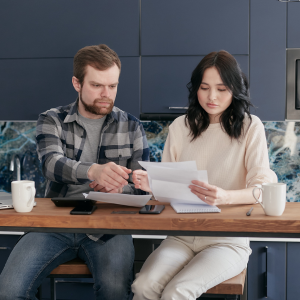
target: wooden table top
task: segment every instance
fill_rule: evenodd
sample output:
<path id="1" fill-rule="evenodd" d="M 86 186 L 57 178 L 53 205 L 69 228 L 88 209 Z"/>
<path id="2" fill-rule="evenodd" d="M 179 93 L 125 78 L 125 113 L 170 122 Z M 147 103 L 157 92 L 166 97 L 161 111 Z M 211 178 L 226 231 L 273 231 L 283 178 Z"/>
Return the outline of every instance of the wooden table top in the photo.
<path id="1" fill-rule="evenodd" d="M 98 209 L 91 215 L 70 215 L 71 207 L 56 207 L 50 199 L 44 198 L 36 199 L 37 205 L 30 213 L 17 213 L 12 209 L 0 210 L 0 230 L 5 231 L 26 231 L 49 232 L 71 232 L 125 234 L 188 235 L 217 236 L 238 236 L 261 237 L 285 237 L 300 238 L 300 203 L 287 203 L 285 211 L 282 216 L 278 217 L 266 216 L 259 204 L 253 205 L 254 207 L 250 217 L 246 216 L 246 212 L 250 209 L 251 205 L 237 205 L 217 206 L 221 209 L 221 213 L 205 213 L 177 214 L 169 204 L 165 204 L 165 209 L 161 214 L 155 215 L 138 213 L 140 208 L 123 206 L 103 203 L 97 203 Z M 160 204 L 156 201 L 149 201 L 149 204 Z M 125 215 L 121 212 L 134 212 Z"/>

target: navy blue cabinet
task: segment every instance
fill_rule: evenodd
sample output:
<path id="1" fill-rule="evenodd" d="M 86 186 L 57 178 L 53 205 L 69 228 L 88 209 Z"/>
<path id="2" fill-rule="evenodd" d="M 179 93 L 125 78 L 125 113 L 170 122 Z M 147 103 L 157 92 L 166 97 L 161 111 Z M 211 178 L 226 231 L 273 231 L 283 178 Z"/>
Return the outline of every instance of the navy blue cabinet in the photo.
<path id="1" fill-rule="evenodd" d="M 247 300 L 262 300 L 266 298 L 270 300 L 284 300 L 286 296 L 286 243 L 270 242 L 251 242 L 252 253 L 250 257 L 247 269 L 247 284 L 248 296 Z"/>
<path id="2" fill-rule="evenodd" d="M 264 121 L 283 121 L 285 118 L 285 97 L 286 66 L 285 62 L 286 54 L 286 4 L 277 1 L 269 0 L 250 0 L 250 58 L 250 85 L 251 97 L 252 103 L 258 108 L 251 111 Z M 300 12 L 300 5 L 297 11 Z"/>
<path id="3" fill-rule="evenodd" d="M 299 276 L 300 264 L 300 255 L 299 257 L 300 249 L 300 243 L 287 243 L 287 295 L 286 300 L 293 300 L 299 298 L 300 292 Z"/>
<path id="4" fill-rule="evenodd" d="M 0 60 L 0 87 L 3 104 L 0 111 L 0 120 L 37 120 L 39 114 L 51 108 L 68 104 L 75 101 L 77 97 L 77 93 L 74 89 L 72 84 L 73 68 L 73 58 L 49 58 L 47 59 L 24 59 Z M 138 116 L 139 112 L 139 57 L 121 57 L 122 67 L 120 78 L 120 83 L 115 105 L 126 111 Z"/>
<path id="5" fill-rule="evenodd" d="M 299 3 L 289 3 L 287 4 L 288 10 L 288 25 L 287 30 L 288 28 L 287 43 L 287 48 L 300 48 L 300 33 L 299 29 L 300 25 L 300 17 L 299 19 L 300 11 L 300 7 Z"/>
<path id="6" fill-rule="evenodd" d="M 248 40 L 249 32 L 248 28 L 249 22 L 249 0 L 232 0 L 228 1 L 220 0 L 157 0 L 142 0 L 141 5 L 141 55 L 204 55 L 210 52 L 223 49 L 233 54 L 249 54 Z"/>
<path id="7" fill-rule="evenodd" d="M 115 106 L 116 106 L 125 111 L 132 114 L 139 119 L 140 109 L 140 57 L 120 57 L 121 63 L 122 63 L 117 96 L 115 102 Z"/>
<path id="8" fill-rule="evenodd" d="M 0 86 L 3 105 L 0 112 L 0 120 L 36 120 L 39 113 L 55 106 L 67 104 L 75 100 L 76 95 L 71 83 L 73 57 L 78 50 L 87 45 L 105 43 L 117 52 L 123 63 L 116 106 L 138 117 L 142 113 L 154 114 L 185 113 L 184 109 L 169 109 L 169 107 L 187 107 L 187 86 L 192 71 L 203 56 L 212 51 L 225 50 L 234 55 L 240 63 L 243 71 L 249 76 L 252 103 L 258 108 L 251 111 L 265 121 L 282 121 L 285 117 L 285 101 L 286 47 L 300 47 L 299 20 L 300 6 L 297 2 L 288 4 L 273 0 L 133 0 L 63 0 L 44 1 L 34 0 L 16 0 L 2 2 L 0 13 Z"/>
<path id="9" fill-rule="evenodd" d="M 1 234 L 0 237 L 0 273 L 1 273 L 10 254 L 13 248 L 20 237 L 20 235 L 11 235 Z"/>
<path id="10" fill-rule="evenodd" d="M 138 274 L 144 263 L 150 254 L 160 245 L 163 240 L 164 239 L 141 239 L 137 238 L 139 239 L 133 239 L 134 246 L 135 250 L 134 271 L 134 276 L 137 272 Z"/>
<path id="11" fill-rule="evenodd" d="M 139 0 L 87 0 L 83 1 L 79 0 L 53 0 L 49 1 L 29 0 L 26 1 L 18 0 L 12 1 L 2 1 L 0 13 L 0 58 L 20 58 L 73 57 L 78 50 L 85 46 L 103 43 L 107 44 L 121 56 L 139 56 Z"/>
<path id="12" fill-rule="evenodd" d="M 142 113 L 184 113 L 185 109 L 175 109 L 171 107 L 188 107 L 188 90 L 185 85 L 190 81 L 192 72 L 203 57 L 204 56 L 158 56 L 156 57 L 142 57 L 142 105 L 141 109 Z M 248 75 L 248 55 L 237 55 L 236 57 L 244 73 Z"/>
<path id="13" fill-rule="evenodd" d="M 53 107 L 66 105 L 76 100 L 77 94 L 72 85 L 73 67 L 73 58 L 64 58 L 60 59 L 22 59 L 0 60 L 0 88 L 2 96 L 2 103 L 6 104 L 1 106 L 0 115 L 0 120 L 37 120 L 39 114 Z"/>

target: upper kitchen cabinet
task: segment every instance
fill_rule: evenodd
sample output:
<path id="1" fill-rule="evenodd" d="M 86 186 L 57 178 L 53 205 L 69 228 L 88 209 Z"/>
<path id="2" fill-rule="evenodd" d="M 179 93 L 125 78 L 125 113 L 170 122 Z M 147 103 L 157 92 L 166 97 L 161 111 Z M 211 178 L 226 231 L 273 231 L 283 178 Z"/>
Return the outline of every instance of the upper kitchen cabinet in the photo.
<path id="1" fill-rule="evenodd" d="M 299 19 L 300 11 L 300 3 L 288 3 L 288 29 L 287 44 L 287 48 L 300 48 L 300 30 L 299 32 L 300 24 L 300 17 Z"/>
<path id="2" fill-rule="evenodd" d="M 228 1 L 220 0 L 157 0 L 142 0 L 141 5 L 141 55 L 205 55 L 211 52 L 224 49 L 233 54 L 249 54 L 249 49 L 248 43 L 249 39 L 249 0 L 232 0 Z"/>
<path id="3" fill-rule="evenodd" d="M 73 102 L 77 99 L 77 94 L 72 85 L 73 63 L 73 58 L 45 58 L 43 59 L 0 59 L 0 86 L 2 101 L 3 104 L 0 111 L 0 120 L 37 120 L 39 114 L 51 108 L 68 104 Z M 138 57 L 120 57 L 122 65 L 122 69 L 119 82 L 118 93 L 115 104 L 122 109 L 134 115 L 138 116 L 139 112 L 139 74 L 140 66 Z"/>
<path id="4" fill-rule="evenodd" d="M 104 43 L 116 51 L 119 56 L 139 56 L 139 0 L 62 0 L 41 1 L 37 0 L 15 0 L 13 1 L 2 1 L 0 12 L 0 39 L 1 43 L 0 52 L 0 58 L 35 58 L 58 57 L 73 57 L 78 50 L 84 46 Z"/>
<path id="5" fill-rule="evenodd" d="M 3 104 L 0 111 L 0 120 L 7 121 L 12 120 L 37 120 L 39 114 L 51 108 L 58 106 L 66 105 L 76 100 L 77 94 L 72 85 L 73 63 L 73 58 L 58 58 L 52 59 L 0 59 L 0 86 L 2 101 Z"/>
<path id="6" fill-rule="evenodd" d="M 149 114 L 172 114 L 176 113 L 183 114 L 185 111 L 184 107 L 188 107 L 188 90 L 186 85 L 190 80 L 192 72 L 204 56 L 156 56 L 154 57 L 142 57 L 142 105 L 141 110 L 142 114 L 148 113 Z M 248 55 L 236 55 L 235 57 L 239 63 L 244 73 L 248 75 Z"/>
<path id="7" fill-rule="evenodd" d="M 283 121 L 285 118 L 286 78 L 286 4 L 278 1 L 270 0 L 250 0 L 250 13 L 251 17 L 250 22 L 250 84 L 251 98 L 252 102 L 257 108 L 251 111 L 263 121 Z M 298 10 L 300 13 L 300 4 Z"/>
<path id="8" fill-rule="evenodd" d="M 139 119 L 140 109 L 140 61 L 139 57 L 120 57 L 121 62 L 122 64 L 117 96 L 115 102 L 115 106 L 133 115 Z"/>

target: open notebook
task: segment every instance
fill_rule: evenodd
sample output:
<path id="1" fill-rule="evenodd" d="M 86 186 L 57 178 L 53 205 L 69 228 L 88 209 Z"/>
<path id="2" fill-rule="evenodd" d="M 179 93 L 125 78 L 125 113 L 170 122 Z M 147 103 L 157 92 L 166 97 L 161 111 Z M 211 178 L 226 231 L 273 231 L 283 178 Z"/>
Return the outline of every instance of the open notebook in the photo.
<path id="1" fill-rule="evenodd" d="M 175 203 L 171 203 L 172 208 L 177 212 L 175 213 L 202 213 L 217 212 L 221 212 L 221 209 L 217 208 L 219 207 L 203 204 L 191 204 Z"/>

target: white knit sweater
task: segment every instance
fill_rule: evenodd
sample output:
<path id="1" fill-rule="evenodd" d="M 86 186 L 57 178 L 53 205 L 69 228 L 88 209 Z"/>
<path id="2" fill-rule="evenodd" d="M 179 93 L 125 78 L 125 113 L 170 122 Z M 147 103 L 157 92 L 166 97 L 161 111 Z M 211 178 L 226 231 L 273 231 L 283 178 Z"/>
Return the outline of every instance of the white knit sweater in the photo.
<path id="1" fill-rule="evenodd" d="M 219 123 L 209 125 L 208 129 L 192 142 L 189 129 L 185 124 L 185 115 L 178 118 L 169 126 L 169 133 L 165 145 L 162 160 L 164 162 L 172 162 L 196 160 L 198 170 L 208 170 L 208 183 L 217 186 L 226 190 L 235 190 L 242 189 L 260 184 L 264 182 L 277 182 L 277 176 L 270 168 L 264 126 L 258 117 L 252 115 L 252 123 L 244 136 L 238 141 L 229 137 L 222 129 Z M 244 123 L 244 128 L 248 128 L 250 119 L 246 115 Z"/>

